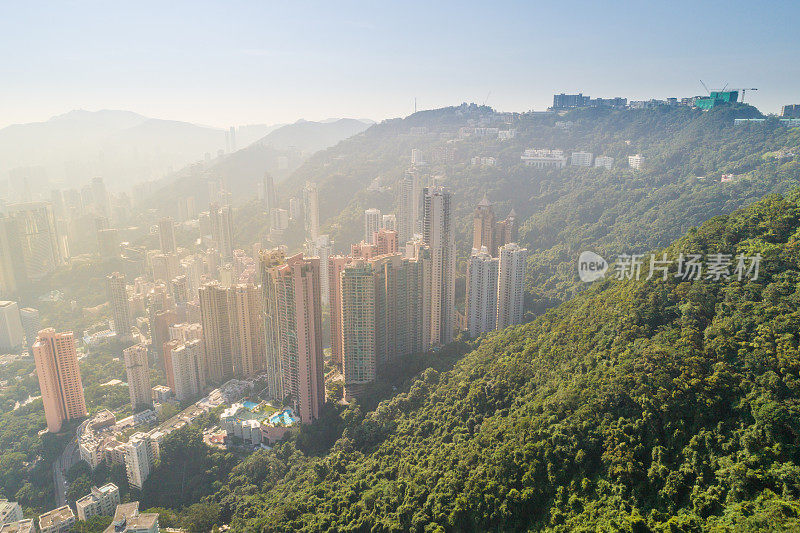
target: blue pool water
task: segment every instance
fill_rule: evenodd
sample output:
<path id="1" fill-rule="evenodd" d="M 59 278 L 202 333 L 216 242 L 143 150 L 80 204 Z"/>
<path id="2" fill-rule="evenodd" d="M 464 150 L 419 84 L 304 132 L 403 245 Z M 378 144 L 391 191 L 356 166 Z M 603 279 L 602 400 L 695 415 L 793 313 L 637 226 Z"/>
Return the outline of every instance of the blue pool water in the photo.
<path id="1" fill-rule="evenodd" d="M 273 424 L 280 423 L 286 425 L 291 425 L 297 422 L 297 419 L 292 416 L 294 414 L 289 408 L 271 415 L 268 421 Z"/>
<path id="2" fill-rule="evenodd" d="M 246 409 L 253 411 L 252 410 L 258 406 L 258 404 L 250 401 L 245 401 L 244 400 L 243 405 Z"/>

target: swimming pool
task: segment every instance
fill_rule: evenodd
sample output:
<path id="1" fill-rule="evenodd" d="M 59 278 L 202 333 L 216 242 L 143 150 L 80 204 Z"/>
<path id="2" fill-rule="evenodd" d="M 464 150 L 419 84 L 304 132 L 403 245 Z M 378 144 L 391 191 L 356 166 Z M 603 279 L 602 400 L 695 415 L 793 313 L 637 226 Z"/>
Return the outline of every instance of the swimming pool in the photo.
<path id="1" fill-rule="evenodd" d="M 269 422 L 274 425 L 275 424 L 281 424 L 289 426 L 295 424 L 298 420 L 294 418 L 293 413 L 291 409 L 285 409 L 281 411 L 276 413 L 269 417 Z"/>
<path id="2" fill-rule="evenodd" d="M 246 409 L 251 411 L 255 409 L 258 405 L 258 404 L 251 401 L 245 401 L 241 403 L 243 404 L 243 405 Z"/>

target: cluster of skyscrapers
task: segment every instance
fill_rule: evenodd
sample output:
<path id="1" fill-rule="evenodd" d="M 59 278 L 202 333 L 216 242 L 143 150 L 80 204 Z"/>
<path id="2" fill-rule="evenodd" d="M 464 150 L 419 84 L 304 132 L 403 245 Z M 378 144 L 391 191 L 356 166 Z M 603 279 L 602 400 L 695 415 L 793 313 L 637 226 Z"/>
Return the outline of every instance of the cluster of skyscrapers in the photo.
<path id="1" fill-rule="evenodd" d="M 456 248 L 452 193 L 439 185 L 423 186 L 414 168 L 398 182 L 396 213 L 386 214 L 375 208 L 364 211 L 364 241 L 351 246 L 348 255 L 334 255 L 332 239 L 320 233 L 318 187 L 309 183 L 303 189 L 302 214 L 306 236 L 305 254 L 287 255 L 285 248 L 262 250 L 255 244 L 252 255 L 234 248 L 231 207 L 211 202 L 208 212 L 200 214 L 200 235 L 207 252 L 188 256 L 177 244 L 174 220 L 165 216 L 156 224 L 160 249 L 145 252 L 146 277 L 137 277 L 130 285 L 119 271 L 107 276 L 106 287 L 116 340 L 125 345 L 122 354 L 134 412 L 152 407 L 154 390 L 150 382 L 150 361 L 154 359 L 163 368 L 170 393 L 180 402 L 195 400 L 214 384 L 265 376 L 267 396 L 291 405 L 303 423 L 317 419 L 325 399 L 323 308 L 330 309 L 331 364 L 342 372 L 346 398 L 357 397 L 399 358 L 449 344 L 462 327 L 473 336 L 522 321 L 526 251 L 515 244 L 517 227 L 513 210 L 506 219 L 497 222 L 491 204 L 485 199 L 475 209 L 472 253 L 469 263 L 465 317 L 456 311 Z M 50 430 L 58 432 L 65 421 L 86 415 L 72 334 L 42 330 L 33 346 Z M 278 209 L 273 182 L 265 177 L 264 194 L 268 209 Z M 225 202 L 225 192 L 219 189 L 213 199 Z"/>
<path id="2" fill-rule="evenodd" d="M 496 222 L 493 207 L 485 197 L 475 209 L 473 220 L 473 247 L 468 263 L 467 284 L 466 327 L 471 337 L 476 337 L 487 332 L 522 323 L 524 315 L 524 286 L 527 255 L 527 250 L 516 244 L 516 219 L 513 209 L 505 220 Z"/>

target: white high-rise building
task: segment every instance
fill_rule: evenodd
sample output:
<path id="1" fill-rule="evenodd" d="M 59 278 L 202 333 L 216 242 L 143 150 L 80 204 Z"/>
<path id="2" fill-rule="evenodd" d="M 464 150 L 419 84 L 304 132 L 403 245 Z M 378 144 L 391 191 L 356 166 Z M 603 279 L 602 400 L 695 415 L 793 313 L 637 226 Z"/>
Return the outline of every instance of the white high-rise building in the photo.
<path id="1" fill-rule="evenodd" d="M 123 356 L 127 377 L 132 408 L 135 414 L 141 406 L 152 406 L 152 396 L 147 354 L 147 347 L 142 344 L 137 344 L 123 350 Z"/>
<path id="2" fill-rule="evenodd" d="M 588 152 L 579 151 L 577 152 L 571 152 L 571 166 L 592 167 L 593 154 Z"/>
<path id="3" fill-rule="evenodd" d="M 30 355 L 33 354 L 32 346 L 36 341 L 38 333 L 42 328 L 39 311 L 33 308 L 22 308 L 20 311 L 20 317 L 23 330 L 25 335 L 27 348 Z"/>
<path id="4" fill-rule="evenodd" d="M 99 488 L 92 487 L 91 492 L 85 496 L 76 501 L 76 508 L 78 519 L 82 521 L 88 520 L 96 516 L 112 516 L 117 506 L 120 502 L 120 496 L 119 489 L 114 483 L 108 483 Z"/>
<path id="5" fill-rule="evenodd" d="M 423 240 L 430 250 L 431 257 L 430 296 L 430 305 L 429 342 L 431 346 L 439 346 L 452 342 L 454 336 L 455 320 L 455 259 L 456 249 L 451 207 L 451 193 L 443 187 L 426 187 L 423 192 L 424 215 L 423 222 Z"/>
<path id="6" fill-rule="evenodd" d="M 165 254 L 177 252 L 176 239 L 175 237 L 174 222 L 171 217 L 165 217 L 160 220 L 158 225 L 159 231 L 159 239 L 161 251 Z"/>
<path id="7" fill-rule="evenodd" d="M 397 231 L 397 222 L 395 214 L 384 214 L 382 217 L 381 228 L 390 230 Z"/>
<path id="8" fill-rule="evenodd" d="M 380 210 L 375 208 L 371 208 L 364 211 L 364 242 L 371 244 L 375 244 L 374 239 L 375 239 L 374 234 L 382 227 L 382 214 Z"/>
<path id="9" fill-rule="evenodd" d="M 0 352 L 13 351 L 19 350 L 23 346 L 24 330 L 21 321 L 18 305 L 16 302 L 8 301 L 0 301 Z"/>
<path id="10" fill-rule="evenodd" d="M 0 207 L 0 294 L 13 294 L 19 289 L 42 279 L 53 272 L 63 260 L 55 219 L 51 205 L 45 202 L 19 204 L 7 204 Z"/>
<path id="11" fill-rule="evenodd" d="M 272 231 L 282 231 L 287 229 L 291 217 L 289 211 L 279 208 L 275 208 L 270 211 L 270 222 Z"/>
<path id="12" fill-rule="evenodd" d="M 398 185 L 397 210 L 397 219 L 396 223 L 398 234 L 399 243 L 403 245 L 412 239 L 413 235 L 418 231 L 419 210 L 420 200 L 420 181 L 417 174 L 410 172 L 405 178 L 401 179 Z"/>
<path id="13" fill-rule="evenodd" d="M 107 295 L 111 309 L 114 322 L 114 330 L 118 340 L 124 342 L 132 339 L 131 329 L 133 325 L 133 320 L 127 292 L 125 276 L 117 271 L 106 277 L 106 283 Z"/>
<path id="14" fill-rule="evenodd" d="M 316 183 L 307 182 L 303 190 L 303 208 L 305 224 L 306 237 L 310 239 L 316 239 L 319 234 L 319 208 L 318 191 Z"/>
<path id="15" fill-rule="evenodd" d="M 519 247 L 516 243 L 510 243 L 500 248 L 499 256 L 497 310 L 497 329 L 503 329 L 512 325 L 522 323 L 524 314 L 524 289 L 527 255 L 527 249 Z"/>
<path id="16" fill-rule="evenodd" d="M 123 445 L 124 458 L 129 486 L 141 489 L 145 480 L 149 477 L 151 466 L 151 447 L 149 441 L 149 437 L 145 434 L 140 432 L 132 434 L 127 443 Z"/>
<path id="17" fill-rule="evenodd" d="M 221 207 L 215 204 L 211 204 L 209 209 L 212 237 L 216 247 L 225 261 L 231 261 L 233 254 L 233 231 L 232 212 L 230 206 L 226 205 Z M 167 278 L 172 280 L 172 277 Z"/>
<path id="18" fill-rule="evenodd" d="M 302 215 L 302 203 L 300 198 L 294 197 L 290 197 L 288 204 L 288 216 L 290 220 L 298 220 Z"/>
<path id="19" fill-rule="evenodd" d="M 171 361 L 174 384 L 173 394 L 179 402 L 196 398 L 202 391 L 202 379 L 203 371 L 202 367 L 204 354 L 203 341 L 198 338 L 182 343 L 171 351 Z"/>
<path id="20" fill-rule="evenodd" d="M 471 337 L 476 337 L 482 334 L 496 329 L 498 285 L 498 273 L 499 259 L 492 256 L 484 246 L 480 251 L 473 249 L 468 262 L 467 285 L 467 328 Z"/>

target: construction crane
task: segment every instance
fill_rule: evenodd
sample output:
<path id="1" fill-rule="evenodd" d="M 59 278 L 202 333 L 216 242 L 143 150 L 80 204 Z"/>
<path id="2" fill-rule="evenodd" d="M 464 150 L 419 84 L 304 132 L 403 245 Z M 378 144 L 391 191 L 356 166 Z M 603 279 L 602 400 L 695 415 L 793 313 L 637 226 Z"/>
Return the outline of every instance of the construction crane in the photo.
<path id="1" fill-rule="evenodd" d="M 726 83 L 723 88 L 713 92 L 725 92 L 726 90 L 731 91 L 737 91 L 741 95 L 741 99 L 739 101 L 743 103 L 745 97 L 746 91 L 755 91 L 759 89 L 755 88 L 736 88 L 728 89 L 728 83 Z M 710 97 L 711 92 L 703 81 L 704 80 L 700 80 L 700 82 Z"/>

